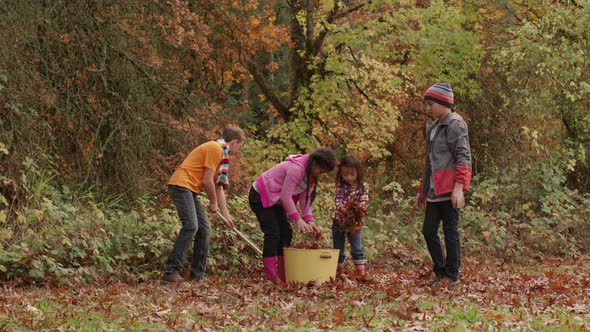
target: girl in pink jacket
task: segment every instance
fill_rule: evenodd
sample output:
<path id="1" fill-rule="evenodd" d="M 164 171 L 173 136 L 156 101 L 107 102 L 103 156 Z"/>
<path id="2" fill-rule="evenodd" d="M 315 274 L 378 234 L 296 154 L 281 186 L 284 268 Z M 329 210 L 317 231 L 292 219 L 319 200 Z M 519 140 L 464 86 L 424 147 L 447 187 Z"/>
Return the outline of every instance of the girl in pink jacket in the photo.
<path id="1" fill-rule="evenodd" d="M 255 180 L 249 194 L 249 204 L 257 219 L 264 234 L 263 257 L 264 268 L 266 277 L 276 283 L 281 284 L 285 282 L 283 247 L 291 245 L 292 229 L 290 221 L 297 224 L 299 231 L 304 232 L 322 233 L 320 228 L 315 224 L 311 208 L 316 192 L 319 175 L 333 171 L 336 165 L 336 154 L 330 147 L 321 147 L 309 154 L 301 155 L 290 155 L 282 162 L 272 167 Z M 296 204 L 298 204 L 301 212 L 297 211 Z"/>

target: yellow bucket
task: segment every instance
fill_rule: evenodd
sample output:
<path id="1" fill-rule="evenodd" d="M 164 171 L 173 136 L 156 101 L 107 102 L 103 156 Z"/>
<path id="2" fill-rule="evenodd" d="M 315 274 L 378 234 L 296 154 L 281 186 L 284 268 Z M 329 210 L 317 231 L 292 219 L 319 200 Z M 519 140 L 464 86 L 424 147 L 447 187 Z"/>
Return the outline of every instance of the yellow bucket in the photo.
<path id="1" fill-rule="evenodd" d="M 285 274 L 287 282 L 307 283 L 313 281 L 320 284 L 335 278 L 336 274 L 339 251 L 338 249 L 308 249 L 284 248 Z"/>

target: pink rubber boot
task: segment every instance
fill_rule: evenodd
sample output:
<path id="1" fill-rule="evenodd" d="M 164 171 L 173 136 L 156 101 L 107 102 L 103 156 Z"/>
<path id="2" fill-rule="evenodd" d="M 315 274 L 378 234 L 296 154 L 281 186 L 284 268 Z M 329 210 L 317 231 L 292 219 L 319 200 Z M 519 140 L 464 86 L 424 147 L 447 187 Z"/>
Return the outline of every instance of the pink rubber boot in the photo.
<path id="1" fill-rule="evenodd" d="M 286 282 L 285 269 L 284 260 L 284 256 L 277 256 L 277 275 L 280 281 L 281 281 L 284 283 Z"/>
<path id="2" fill-rule="evenodd" d="M 274 257 L 265 257 L 263 258 L 263 262 L 265 273 L 266 278 L 272 281 L 273 283 L 278 284 L 284 284 L 284 282 L 282 282 L 277 274 L 277 256 L 272 256 Z"/>
<path id="3" fill-rule="evenodd" d="M 366 262 L 364 261 L 355 261 L 354 263 L 356 271 L 356 275 L 360 277 L 365 277 L 366 275 Z"/>

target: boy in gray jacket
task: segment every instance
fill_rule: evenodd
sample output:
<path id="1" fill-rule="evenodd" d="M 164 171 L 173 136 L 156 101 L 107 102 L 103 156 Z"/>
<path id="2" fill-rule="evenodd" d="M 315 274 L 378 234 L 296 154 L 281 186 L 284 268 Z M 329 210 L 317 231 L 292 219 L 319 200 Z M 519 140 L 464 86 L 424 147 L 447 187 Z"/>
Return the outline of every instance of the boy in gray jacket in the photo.
<path id="1" fill-rule="evenodd" d="M 454 96 L 451 87 L 445 83 L 437 83 L 430 87 L 424 95 L 425 109 L 435 121 L 427 125 L 425 133 L 426 148 L 425 153 L 425 161 L 419 191 L 416 197 L 416 207 L 420 209 L 426 208 L 423 229 L 423 234 L 434 265 L 435 277 L 430 284 L 434 284 L 442 281 L 451 286 L 459 285 L 459 270 L 461 262 L 460 241 L 458 229 L 459 215 L 459 209 L 465 205 L 463 190 L 469 190 L 471 178 L 471 155 L 467 125 L 461 116 L 451 111 L 454 103 Z M 446 255 L 442 251 L 438 230 L 441 220 L 443 227 Z"/>

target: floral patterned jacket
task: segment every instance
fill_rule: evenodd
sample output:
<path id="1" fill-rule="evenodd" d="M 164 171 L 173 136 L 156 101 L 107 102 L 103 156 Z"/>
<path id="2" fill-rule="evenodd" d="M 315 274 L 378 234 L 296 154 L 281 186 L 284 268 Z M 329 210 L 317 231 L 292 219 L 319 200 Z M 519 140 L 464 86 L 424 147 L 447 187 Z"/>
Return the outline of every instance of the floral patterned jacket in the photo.
<path id="1" fill-rule="evenodd" d="M 353 188 L 351 185 L 344 181 L 341 181 L 337 186 L 335 193 L 335 209 L 334 218 L 339 224 L 346 219 L 346 214 L 341 211 L 342 208 L 346 206 L 349 201 L 354 201 L 366 211 L 368 207 L 369 199 L 369 189 L 367 183 L 363 182 L 358 188 Z"/>

